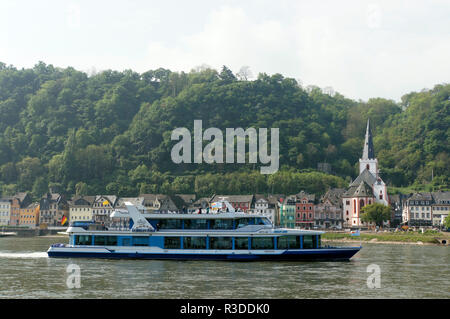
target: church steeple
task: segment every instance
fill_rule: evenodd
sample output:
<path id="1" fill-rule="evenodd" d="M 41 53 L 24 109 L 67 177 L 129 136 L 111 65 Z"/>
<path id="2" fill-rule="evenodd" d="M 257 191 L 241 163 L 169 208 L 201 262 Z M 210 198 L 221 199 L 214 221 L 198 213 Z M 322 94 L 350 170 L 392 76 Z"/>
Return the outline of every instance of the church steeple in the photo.
<path id="1" fill-rule="evenodd" d="M 359 161 L 360 163 L 360 174 L 366 169 L 372 173 L 375 178 L 378 178 L 378 164 L 377 160 L 375 156 L 372 138 L 372 134 L 370 125 L 370 121 L 368 118 L 366 131 L 365 140 L 362 157 Z"/>
<path id="2" fill-rule="evenodd" d="M 370 119 L 368 119 L 367 124 L 365 139 L 365 141 L 362 158 L 363 160 L 374 159 L 375 157 L 373 143 L 372 139 L 372 135 L 370 125 Z"/>

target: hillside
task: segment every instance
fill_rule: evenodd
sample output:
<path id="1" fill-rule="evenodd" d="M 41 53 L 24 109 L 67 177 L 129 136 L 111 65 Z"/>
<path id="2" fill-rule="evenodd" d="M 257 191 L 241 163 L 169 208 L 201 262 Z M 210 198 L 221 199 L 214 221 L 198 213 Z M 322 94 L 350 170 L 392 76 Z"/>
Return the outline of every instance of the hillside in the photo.
<path id="1" fill-rule="evenodd" d="M 71 68 L 61 69 L 40 62 L 31 69 L 19 69 L 0 63 L 0 188 L 3 196 L 19 191 L 30 191 L 37 198 L 51 186 L 67 193 L 112 193 L 122 196 L 133 196 L 141 192 L 195 192 L 201 196 L 217 193 L 292 193 L 301 190 L 322 193 L 329 187 L 344 187 L 357 175 L 356 168 L 362 150 L 366 121 L 369 116 L 373 129 L 375 149 L 383 178 L 388 185 L 399 187 L 428 184 L 433 189 L 449 188 L 450 84 L 436 85 L 433 89 L 404 94 L 401 103 L 376 97 L 365 102 L 348 99 L 338 93 L 331 95 L 316 87 L 302 87 L 293 79 L 277 75 L 260 74 L 254 81 L 240 79 L 225 67 L 220 72 L 210 69 L 179 73 L 164 69 L 153 70 L 140 74 L 130 70 L 119 72 L 110 70 L 90 75 Z M 260 175 L 258 164 L 174 164 L 169 156 L 174 143 L 170 138 L 173 129 L 186 126 L 192 133 L 194 120 L 203 120 L 203 128 L 216 127 L 224 131 L 228 128 L 280 128 L 280 171 L 272 175 Z M 331 164 L 332 175 L 317 172 L 317 163 Z"/>

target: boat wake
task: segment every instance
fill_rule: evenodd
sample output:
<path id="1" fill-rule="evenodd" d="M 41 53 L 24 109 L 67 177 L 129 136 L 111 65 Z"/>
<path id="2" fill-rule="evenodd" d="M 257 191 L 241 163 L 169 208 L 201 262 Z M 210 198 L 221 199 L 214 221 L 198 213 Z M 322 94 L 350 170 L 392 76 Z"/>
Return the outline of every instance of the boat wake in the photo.
<path id="1" fill-rule="evenodd" d="M 0 258 L 48 258 L 48 254 L 45 252 L 0 252 Z"/>

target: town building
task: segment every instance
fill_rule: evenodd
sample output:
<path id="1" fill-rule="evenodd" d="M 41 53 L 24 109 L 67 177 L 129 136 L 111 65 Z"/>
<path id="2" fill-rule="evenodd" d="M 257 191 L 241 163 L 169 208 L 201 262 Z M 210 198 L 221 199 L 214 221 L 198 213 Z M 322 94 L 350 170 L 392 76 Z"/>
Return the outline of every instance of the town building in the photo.
<path id="1" fill-rule="evenodd" d="M 432 195 L 434 200 L 432 206 L 432 225 L 438 227 L 444 226 L 444 219 L 448 217 L 450 210 L 450 192 L 439 191 L 441 192 L 433 192 Z"/>
<path id="2" fill-rule="evenodd" d="M 184 212 L 187 212 L 188 208 L 196 201 L 196 195 L 194 194 L 175 194 L 176 200 L 174 201 L 178 202 L 178 205 L 177 205 L 180 210 Z"/>
<path id="3" fill-rule="evenodd" d="M 78 222 L 91 222 L 94 220 L 93 215 L 93 205 L 95 201 L 96 196 L 74 196 L 71 201 L 68 202 L 69 206 L 69 217 L 70 215 L 69 223 Z"/>
<path id="4" fill-rule="evenodd" d="M 403 222 L 409 226 L 413 226 L 422 227 L 432 226 L 432 206 L 434 201 L 431 192 L 426 192 L 420 193 L 420 192 L 411 195 L 405 203 L 403 210 Z"/>
<path id="5" fill-rule="evenodd" d="M 122 210 L 126 211 L 127 209 L 125 203 L 126 201 L 132 204 L 142 213 L 147 213 L 144 204 L 144 197 L 125 197 L 123 198 L 119 198 L 116 205 L 114 209 L 117 210 Z M 130 217 L 114 217 L 110 219 L 109 229 L 122 230 L 128 230 L 130 227 Z"/>
<path id="6" fill-rule="evenodd" d="M 296 203 L 297 199 L 295 195 L 292 195 L 285 198 L 281 198 L 279 202 L 278 203 L 279 208 L 280 224 L 279 222 L 280 227 L 287 228 L 295 228 L 296 224 Z"/>
<path id="7" fill-rule="evenodd" d="M 267 198 L 268 201 L 273 205 L 274 205 L 275 211 L 275 220 L 274 222 L 276 226 L 280 226 L 280 206 L 279 204 L 286 196 L 282 194 L 269 194 Z"/>
<path id="8" fill-rule="evenodd" d="M 28 193 L 24 192 L 19 192 L 21 193 L 18 193 L 12 197 L 11 205 L 10 218 L 10 225 L 13 226 L 19 226 L 20 222 L 20 209 L 26 207 L 31 204 L 31 197 Z"/>
<path id="9" fill-rule="evenodd" d="M 256 194 L 258 195 L 254 195 L 254 202 L 250 210 L 246 211 L 249 213 L 253 213 L 256 214 L 261 215 L 268 218 L 272 223 L 273 224 L 275 224 L 276 220 L 276 202 L 271 201 L 270 202 L 268 197 L 262 195 Z"/>
<path id="10" fill-rule="evenodd" d="M 342 196 L 346 190 L 344 189 L 335 188 L 329 190 L 321 197 L 320 202 L 315 208 L 314 221 L 315 219 L 315 228 L 324 229 L 342 229 L 344 222 L 343 217 Z"/>
<path id="11" fill-rule="evenodd" d="M 39 224 L 39 215 L 40 207 L 38 203 L 33 203 L 25 207 L 19 209 L 19 226 L 24 226 L 30 228 L 36 228 Z"/>
<path id="12" fill-rule="evenodd" d="M 236 211 L 248 212 L 246 211 L 250 209 L 254 200 L 254 195 L 216 195 L 211 199 L 210 203 L 218 202 L 222 199 L 224 199 L 228 201 Z M 223 207 L 224 210 L 227 207 Z"/>
<path id="13" fill-rule="evenodd" d="M 379 175 L 378 162 L 375 156 L 370 125 L 370 121 L 368 119 L 366 130 L 365 140 L 362 157 L 359 161 L 359 176 L 351 183 L 346 191 L 342 196 L 344 217 L 344 227 L 353 227 L 370 226 L 361 222 L 361 210 L 364 206 L 376 203 L 380 203 L 387 206 L 389 205 L 389 199 L 386 185 Z"/>
<path id="14" fill-rule="evenodd" d="M 403 214 L 403 208 L 404 204 L 408 197 L 409 196 L 407 196 L 403 194 L 396 194 L 394 195 L 389 195 L 390 203 L 392 210 L 391 223 L 391 227 L 397 227 L 401 225 L 403 220 L 402 216 Z"/>
<path id="15" fill-rule="evenodd" d="M 0 201 L 0 226 L 6 226 L 10 225 L 11 215 L 11 206 L 12 198 L 1 198 Z"/>
<path id="16" fill-rule="evenodd" d="M 187 210 L 185 211 L 181 211 L 184 213 L 194 213 L 199 211 L 200 209 L 203 213 L 203 211 L 207 211 L 207 210 L 210 206 L 210 204 L 211 198 L 205 197 L 203 197 L 198 199 L 189 205 L 187 206 Z"/>
<path id="17" fill-rule="evenodd" d="M 148 213 L 163 213 L 176 212 L 180 210 L 171 197 L 172 196 L 161 194 L 141 194 L 138 196 L 143 198 L 143 204 Z"/>
<path id="18" fill-rule="evenodd" d="M 302 191 L 295 195 L 296 206 L 295 217 L 295 226 L 298 228 L 302 228 L 309 229 L 313 228 L 314 224 L 314 210 L 315 194 L 308 194 Z"/>
<path id="19" fill-rule="evenodd" d="M 93 219 L 95 223 L 101 224 L 108 227 L 111 222 L 110 215 L 116 206 L 118 199 L 118 197 L 114 195 L 96 195 L 92 208 Z"/>
<path id="20" fill-rule="evenodd" d="M 40 208 L 39 219 L 39 225 L 56 226 L 61 226 L 61 223 L 63 216 L 66 216 L 68 220 L 70 220 L 69 211 L 69 206 L 67 201 L 64 195 L 50 191 L 42 197 L 39 204 Z"/>

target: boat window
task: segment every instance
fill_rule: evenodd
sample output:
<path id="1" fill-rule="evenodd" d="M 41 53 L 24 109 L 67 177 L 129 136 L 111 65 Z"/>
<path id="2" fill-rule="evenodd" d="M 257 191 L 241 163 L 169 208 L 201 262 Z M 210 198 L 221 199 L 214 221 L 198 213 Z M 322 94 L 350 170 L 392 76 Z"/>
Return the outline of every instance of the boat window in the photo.
<path id="1" fill-rule="evenodd" d="M 92 236 L 88 235 L 78 235 L 77 237 L 76 235 L 75 245 L 91 245 L 92 243 Z"/>
<path id="2" fill-rule="evenodd" d="M 274 237 L 253 237 L 252 240 L 251 245 L 252 249 L 274 249 Z"/>
<path id="3" fill-rule="evenodd" d="M 158 225 L 159 223 L 159 229 L 181 229 L 182 227 L 182 220 L 180 219 L 160 219 Z"/>
<path id="4" fill-rule="evenodd" d="M 232 237 L 210 237 L 210 249 L 232 249 Z"/>
<path id="5" fill-rule="evenodd" d="M 133 246 L 148 246 L 149 244 L 149 238 L 147 237 L 133 237 Z"/>
<path id="6" fill-rule="evenodd" d="M 179 237 L 165 237 L 164 240 L 164 248 L 167 249 L 180 249 L 181 245 L 181 238 Z"/>
<path id="7" fill-rule="evenodd" d="M 248 248 L 248 237 L 235 237 L 235 249 L 243 249 L 247 250 Z"/>
<path id="8" fill-rule="evenodd" d="M 117 236 L 106 236 L 106 245 L 109 246 L 117 246 Z"/>
<path id="9" fill-rule="evenodd" d="M 100 245 L 104 246 L 105 244 L 105 236 L 94 236 L 94 245 Z"/>
<path id="10" fill-rule="evenodd" d="M 237 229 L 238 228 L 245 227 L 245 226 L 254 224 L 254 218 L 240 218 L 236 220 Z"/>
<path id="11" fill-rule="evenodd" d="M 315 236 L 310 235 L 306 235 L 304 236 L 303 237 L 303 249 L 312 249 L 314 248 L 313 243 L 313 237 Z"/>
<path id="12" fill-rule="evenodd" d="M 183 248 L 186 249 L 206 249 L 206 237 L 184 237 L 183 240 Z"/>
<path id="13" fill-rule="evenodd" d="M 205 219 L 188 219 L 184 220 L 184 229 L 207 229 L 207 220 Z"/>
<path id="14" fill-rule="evenodd" d="M 267 218 L 263 217 L 263 218 L 261 217 L 257 217 L 255 220 L 255 225 L 271 225 L 270 221 Z"/>
<path id="15" fill-rule="evenodd" d="M 231 219 L 211 219 L 210 222 L 210 229 L 224 229 L 229 230 L 233 229 L 233 220 Z"/>
<path id="16" fill-rule="evenodd" d="M 99 245 L 116 246 L 117 244 L 117 237 L 115 236 L 94 236 L 94 245 Z"/>
<path id="17" fill-rule="evenodd" d="M 300 237 L 298 236 L 294 236 L 290 235 L 292 236 L 282 236 L 277 238 L 277 249 L 299 249 L 300 247 Z"/>

